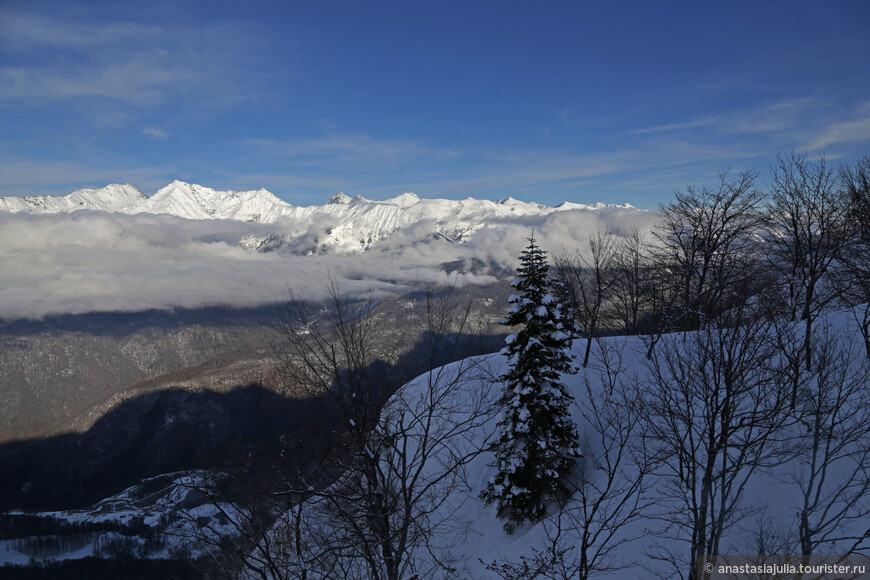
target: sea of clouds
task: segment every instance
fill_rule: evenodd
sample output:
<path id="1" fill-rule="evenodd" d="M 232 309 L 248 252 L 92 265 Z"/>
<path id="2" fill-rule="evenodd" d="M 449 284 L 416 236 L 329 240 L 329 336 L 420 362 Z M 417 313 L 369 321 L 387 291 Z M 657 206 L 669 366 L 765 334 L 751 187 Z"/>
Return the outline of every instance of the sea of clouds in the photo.
<path id="1" fill-rule="evenodd" d="M 400 292 L 420 283 L 490 284 L 502 273 L 445 272 L 441 264 L 474 258 L 511 270 L 532 231 L 540 247 L 552 252 L 587 248 L 589 234 L 609 229 L 650 231 L 656 214 L 627 208 L 608 208 L 597 211 L 563 211 L 544 216 L 525 217 L 488 223 L 460 244 L 431 238 L 433 223 L 421 222 L 399 231 L 366 251 L 352 254 L 312 252 L 317 238 L 335 223 L 309 223 L 301 235 L 299 223 L 255 224 L 225 220 L 190 220 L 155 214 L 127 215 L 84 211 L 55 215 L 0 214 L 0 319 L 41 318 L 50 315 L 110 311 L 126 312 L 177 307 L 192 308 L 215 305 L 246 307 L 272 303 L 287 296 L 288 287 L 297 294 L 315 300 L 324 296 L 331 280 L 349 294 Z M 284 235 L 295 231 L 284 251 L 263 253 L 244 249 L 238 241 L 247 236 Z"/>

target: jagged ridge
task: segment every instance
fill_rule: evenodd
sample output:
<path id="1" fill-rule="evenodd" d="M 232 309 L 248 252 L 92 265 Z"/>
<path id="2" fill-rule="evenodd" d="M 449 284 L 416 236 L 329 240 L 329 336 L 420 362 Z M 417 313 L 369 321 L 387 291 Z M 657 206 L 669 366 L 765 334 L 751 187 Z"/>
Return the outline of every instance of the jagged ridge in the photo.
<path id="1" fill-rule="evenodd" d="M 301 207 L 287 203 L 265 189 L 250 191 L 223 191 L 175 180 L 149 198 L 131 185 L 109 185 L 103 188 L 78 190 L 66 196 L 0 197 L 0 211 L 42 214 L 63 213 L 86 210 L 132 214 L 163 214 L 187 219 L 208 220 L 223 219 L 265 224 L 280 224 L 281 233 L 254 234 L 241 240 L 242 246 L 250 250 L 266 251 L 280 249 L 284 243 L 316 231 L 311 250 L 363 251 L 375 243 L 387 239 L 398 231 L 417 224 L 426 224 L 426 235 L 438 234 L 448 240 L 461 243 L 470 235 L 488 224 L 530 216 L 543 216 L 562 211 L 596 211 L 608 208 L 634 209 L 629 205 L 614 206 L 599 203 L 592 205 L 564 202 L 554 207 L 507 198 L 496 202 L 469 198 L 463 200 L 423 199 L 413 193 L 407 193 L 382 201 L 369 200 L 361 196 L 351 197 L 339 191 L 324 205 Z"/>

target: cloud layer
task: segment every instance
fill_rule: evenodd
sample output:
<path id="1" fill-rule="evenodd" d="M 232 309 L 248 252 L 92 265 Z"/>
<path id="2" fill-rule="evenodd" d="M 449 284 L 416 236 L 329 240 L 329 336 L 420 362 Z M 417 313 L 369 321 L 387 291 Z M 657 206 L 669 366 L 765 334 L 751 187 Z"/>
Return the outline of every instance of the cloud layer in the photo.
<path id="1" fill-rule="evenodd" d="M 248 252 L 237 243 L 245 236 L 275 233 L 274 227 L 229 221 L 198 221 L 144 214 L 133 216 L 86 212 L 44 216 L 9 214 L 0 216 L 0 319 L 40 318 L 48 315 L 97 311 L 133 311 L 179 307 L 193 308 L 208 305 L 253 306 L 280 300 L 288 289 L 313 299 L 322 297 L 330 278 L 350 293 L 397 292 L 417 283 L 487 284 L 495 280 L 492 276 L 458 272 L 445 273 L 440 264 L 473 257 L 512 269 L 532 229 L 540 246 L 552 252 L 584 246 L 588 235 L 600 229 L 631 228 L 649 229 L 655 218 L 651 212 L 614 208 L 596 212 L 564 211 L 541 217 L 489 224 L 476 232 L 466 244 L 424 238 L 431 233 L 423 223 L 401 231 L 364 253 L 355 255 L 298 255 L 311 248 L 319 225 L 305 235 L 293 238 L 288 254 Z"/>

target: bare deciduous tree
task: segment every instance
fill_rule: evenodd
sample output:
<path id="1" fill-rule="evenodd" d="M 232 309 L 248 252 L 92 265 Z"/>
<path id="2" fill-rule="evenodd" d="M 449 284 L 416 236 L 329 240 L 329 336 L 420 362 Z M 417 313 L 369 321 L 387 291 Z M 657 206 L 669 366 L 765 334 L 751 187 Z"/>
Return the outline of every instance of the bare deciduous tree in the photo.
<path id="1" fill-rule="evenodd" d="M 797 526 L 800 551 L 805 557 L 827 549 L 842 554 L 851 553 L 868 540 L 866 522 L 870 514 L 870 411 L 870 364 L 842 334 L 826 324 L 813 330 L 812 340 L 815 345 L 812 368 L 808 372 L 803 365 L 788 370 L 800 372 L 798 403 L 795 411 L 798 421 L 792 426 L 789 439 L 792 443 L 790 469 L 780 477 L 800 490 L 800 502 L 796 507 L 798 519 Z"/>
<path id="2" fill-rule="evenodd" d="M 336 573 L 342 577 L 393 580 L 414 576 L 418 578 L 446 576 L 453 567 L 449 551 L 456 546 L 440 545 L 443 530 L 450 529 L 453 537 L 461 537 L 462 521 L 454 518 L 449 503 L 466 481 L 465 467 L 486 445 L 479 432 L 492 411 L 486 387 L 491 381 L 473 381 L 482 372 L 473 358 L 430 370 L 415 385 L 398 391 L 381 410 L 365 390 L 377 391 L 366 372 L 377 362 L 377 306 L 366 302 L 354 307 L 335 290 L 332 316 L 322 320 L 312 315 L 304 303 L 291 300 L 283 329 L 290 354 L 285 367 L 294 385 L 309 385 L 331 397 L 344 426 L 340 447 L 330 458 L 337 481 L 325 487 L 298 490 L 306 499 L 292 523 L 305 522 L 309 542 L 283 565 L 298 576 L 304 569 L 309 578 L 327 578 Z M 428 296 L 423 323 L 432 364 L 458 345 L 469 323 L 470 303 L 462 303 L 453 289 L 444 290 L 437 299 L 433 290 Z"/>
<path id="3" fill-rule="evenodd" d="M 848 197 L 834 171 L 828 167 L 823 156 L 811 164 L 805 156 L 793 153 L 787 156 L 780 155 L 773 169 L 773 182 L 768 211 L 771 222 L 771 230 L 766 244 L 768 264 L 779 273 L 783 307 L 789 319 L 805 321 L 804 362 L 808 371 L 812 364 L 812 325 L 821 312 L 838 297 L 838 288 L 830 278 L 831 269 L 841 257 L 851 238 Z"/>
<path id="4" fill-rule="evenodd" d="M 633 229 L 618 239 L 614 265 L 614 286 L 613 291 L 615 316 L 626 334 L 633 335 L 640 332 L 645 321 L 651 314 L 651 303 L 653 280 L 647 240 L 637 229 Z"/>
<path id="5" fill-rule="evenodd" d="M 605 310 L 606 304 L 611 298 L 611 291 L 615 283 L 614 268 L 617 249 L 617 241 L 614 232 L 599 232 L 594 236 L 590 236 L 588 240 L 589 257 L 578 251 L 573 254 L 564 251 L 553 260 L 565 294 L 563 300 L 568 306 L 575 325 L 586 339 L 586 345 L 582 367 L 588 366 L 593 340 L 597 334 L 603 318 L 610 316 Z"/>
<path id="6" fill-rule="evenodd" d="M 782 428 L 788 423 L 786 389 L 772 363 L 774 354 L 770 328 L 742 317 L 725 324 L 692 333 L 665 336 L 663 348 L 657 349 L 648 365 L 650 378 L 645 388 L 645 407 L 653 452 L 659 462 L 656 473 L 662 508 L 654 517 L 661 523 L 659 542 L 648 555 L 655 560 L 665 562 L 683 577 L 696 579 L 698 558 L 720 553 L 720 542 L 729 528 L 744 517 L 742 495 L 750 479 L 778 458 Z"/>
<path id="7" fill-rule="evenodd" d="M 649 474 L 654 464 L 647 448 L 646 425 L 642 419 L 644 412 L 639 393 L 623 375 L 622 351 L 613 344 L 602 344 L 594 365 L 598 375 L 592 380 L 587 373 L 584 392 L 578 398 L 583 436 L 583 456 L 580 473 L 572 485 L 573 493 L 570 503 L 566 503 L 553 520 L 545 523 L 549 552 L 554 555 L 553 578 L 586 580 L 597 575 L 616 572 L 636 563 L 623 559 L 619 554 L 620 547 L 639 538 L 642 532 L 632 525 L 645 515 L 652 502 L 649 492 Z"/>
<path id="8" fill-rule="evenodd" d="M 763 194 L 755 188 L 756 172 L 748 170 L 733 176 L 724 171 L 720 173 L 718 186 L 714 189 L 689 186 L 685 192 L 676 191 L 674 201 L 660 208 L 660 222 L 655 233 L 658 242 L 657 259 L 667 273 L 661 282 L 670 282 L 669 293 L 672 308 L 679 316 L 681 329 L 698 330 L 725 310 L 746 297 L 747 289 L 751 286 L 755 246 L 751 241 L 765 222 L 765 215 L 758 210 Z"/>
<path id="9" fill-rule="evenodd" d="M 864 340 L 865 352 L 870 360 L 870 256 L 870 202 L 870 156 L 866 156 L 857 162 L 854 167 L 846 166 L 841 169 L 840 177 L 850 202 L 850 219 L 853 225 L 850 242 L 844 250 L 841 260 L 844 266 L 840 279 L 842 296 L 846 299 L 846 304 L 854 308 L 855 317 Z"/>
<path id="10" fill-rule="evenodd" d="M 285 578 L 309 579 L 308 568 L 316 568 L 325 558 L 329 546 L 317 541 L 317 530 L 309 527 L 303 512 L 308 494 L 300 490 L 300 481 L 322 481 L 315 472 L 309 471 L 304 479 L 299 476 L 311 465 L 295 463 L 289 456 L 280 466 L 260 466 L 260 473 L 249 473 L 247 469 L 235 469 L 230 473 L 214 471 L 198 473 L 181 485 L 195 496 L 205 497 L 204 509 L 185 510 L 177 514 L 185 523 L 176 533 L 198 554 L 207 557 L 197 559 L 197 565 L 206 577 L 227 578 L 254 577 L 270 580 Z M 291 559 L 301 564 L 291 572 L 285 562 Z M 276 482 L 275 472 L 262 473 L 272 467 L 281 472 Z M 319 441 L 299 441 L 316 446 Z"/>
<path id="11" fill-rule="evenodd" d="M 768 505 L 761 505 L 752 519 L 751 524 L 743 529 L 739 536 L 743 540 L 737 542 L 736 554 L 753 554 L 761 557 L 791 555 L 796 553 L 798 546 L 796 529 L 770 509 Z"/>

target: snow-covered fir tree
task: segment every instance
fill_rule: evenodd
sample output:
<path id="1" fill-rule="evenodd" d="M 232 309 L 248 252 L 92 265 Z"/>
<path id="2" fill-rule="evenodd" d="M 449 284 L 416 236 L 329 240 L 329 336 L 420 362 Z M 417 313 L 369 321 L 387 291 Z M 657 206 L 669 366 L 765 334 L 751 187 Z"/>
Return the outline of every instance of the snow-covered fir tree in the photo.
<path id="1" fill-rule="evenodd" d="M 497 503 L 499 516 L 509 519 L 504 528 L 509 533 L 522 521 L 539 521 L 545 516 L 547 503 L 564 497 L 567 493 L 565 480 L 580 453 L 578 447 L 578 433 L 568 411 L 572 399 L 560 381 L 560 374 L 576 372 L 570 352 L 570 335 L 559 304 L 552 292 L 558 281 L 548 276 L 549 267 L 545 251 L 538 247 L 532 234 L 529 245 L 520 256 L 519 278 L 512 284 L 519 292 L 508 299 L 511 306 L 503 325 L 523 327 L 508 337 L 502 353 L 508 357 L 509 371 L 500 377 L 503 387 L 501 398 L 502 416 L 499 423 L 500 438 L 493 446 L 497 471 L 481 495 L 485 503 Z"/>

